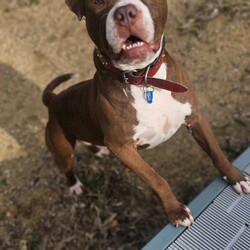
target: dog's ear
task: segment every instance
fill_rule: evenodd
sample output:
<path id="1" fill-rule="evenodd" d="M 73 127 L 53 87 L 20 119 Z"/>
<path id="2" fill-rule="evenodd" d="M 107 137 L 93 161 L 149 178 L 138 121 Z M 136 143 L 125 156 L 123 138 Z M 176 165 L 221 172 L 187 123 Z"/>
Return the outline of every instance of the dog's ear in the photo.
<path id="1" fill-rule="evenodd" d="M 84 0 L 65 0 L 65 2 L 67 5 L 71 10 L 73 12 L 77 15 L 78 19 L 81 20 L 85 14 L 85 7 Z"/>

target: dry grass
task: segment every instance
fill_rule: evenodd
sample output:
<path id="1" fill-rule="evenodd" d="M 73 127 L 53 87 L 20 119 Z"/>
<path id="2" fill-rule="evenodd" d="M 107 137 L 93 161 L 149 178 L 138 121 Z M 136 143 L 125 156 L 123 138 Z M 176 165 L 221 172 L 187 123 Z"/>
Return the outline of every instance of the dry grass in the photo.
<path id="1" fill-rule="evenodd" d="M 200 31 L 204 29 L 209 23 L 212 20 L 219 17 L 221 15 L 226 15 L 233 23 L 234 19 L 238 20 L 242 20 L 250 25 L 250 2 L 246 0 L 235 1 L 233 0 L 213 0 L 211 1 L 201 1 L 193 8 L 191 12 L 188 12 L 186 17 L 187 21 L 184 25 L 180 25 L 179 30 L 185 32 L 185 33 L 189 32 L 193 33 L 198 36 Z M 185 7 L 189 8 L 189 3 L 187 2 Z"/>

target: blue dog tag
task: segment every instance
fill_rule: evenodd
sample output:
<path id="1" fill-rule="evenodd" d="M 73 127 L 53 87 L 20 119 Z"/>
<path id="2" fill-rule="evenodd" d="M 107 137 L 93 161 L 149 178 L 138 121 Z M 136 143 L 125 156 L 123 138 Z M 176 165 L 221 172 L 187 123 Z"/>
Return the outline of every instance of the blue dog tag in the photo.
<path id="1" fill-rule="evenodd" d="M 148 104 L 152 104 L 153 102 L 153 95 L 154 89 L 150 87 L 147 87 L 145 94 L 146 94 L 146 99 Z"/>

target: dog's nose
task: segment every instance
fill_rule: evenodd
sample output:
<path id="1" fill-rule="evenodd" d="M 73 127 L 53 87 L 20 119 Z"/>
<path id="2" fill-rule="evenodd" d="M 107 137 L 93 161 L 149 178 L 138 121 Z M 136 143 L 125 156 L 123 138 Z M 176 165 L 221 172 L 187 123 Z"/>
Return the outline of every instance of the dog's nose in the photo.
<path id="1" fill-rule="evenodd" d="M 128 5 L 117 8 L 117 9 L 114 14 L 114 20 L 119 24 L 123 26 L 127 26 L 132 25 L 135 23 L 138 12 L 137 8 L 133 5 L 132 4 L 128 4 Z"/>

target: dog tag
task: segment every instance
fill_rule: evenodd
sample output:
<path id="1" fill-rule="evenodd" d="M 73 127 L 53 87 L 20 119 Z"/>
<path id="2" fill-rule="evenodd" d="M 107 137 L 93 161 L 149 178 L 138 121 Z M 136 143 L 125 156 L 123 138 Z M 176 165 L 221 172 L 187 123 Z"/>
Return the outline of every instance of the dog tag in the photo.
<path id="1" fill-rule="evenodd" d="M 154 89 L 151 87 L 147 87 L 145 92 L 146 98 L 148 104 L 152 104 L 153 102 L 153 95 Z"/>

